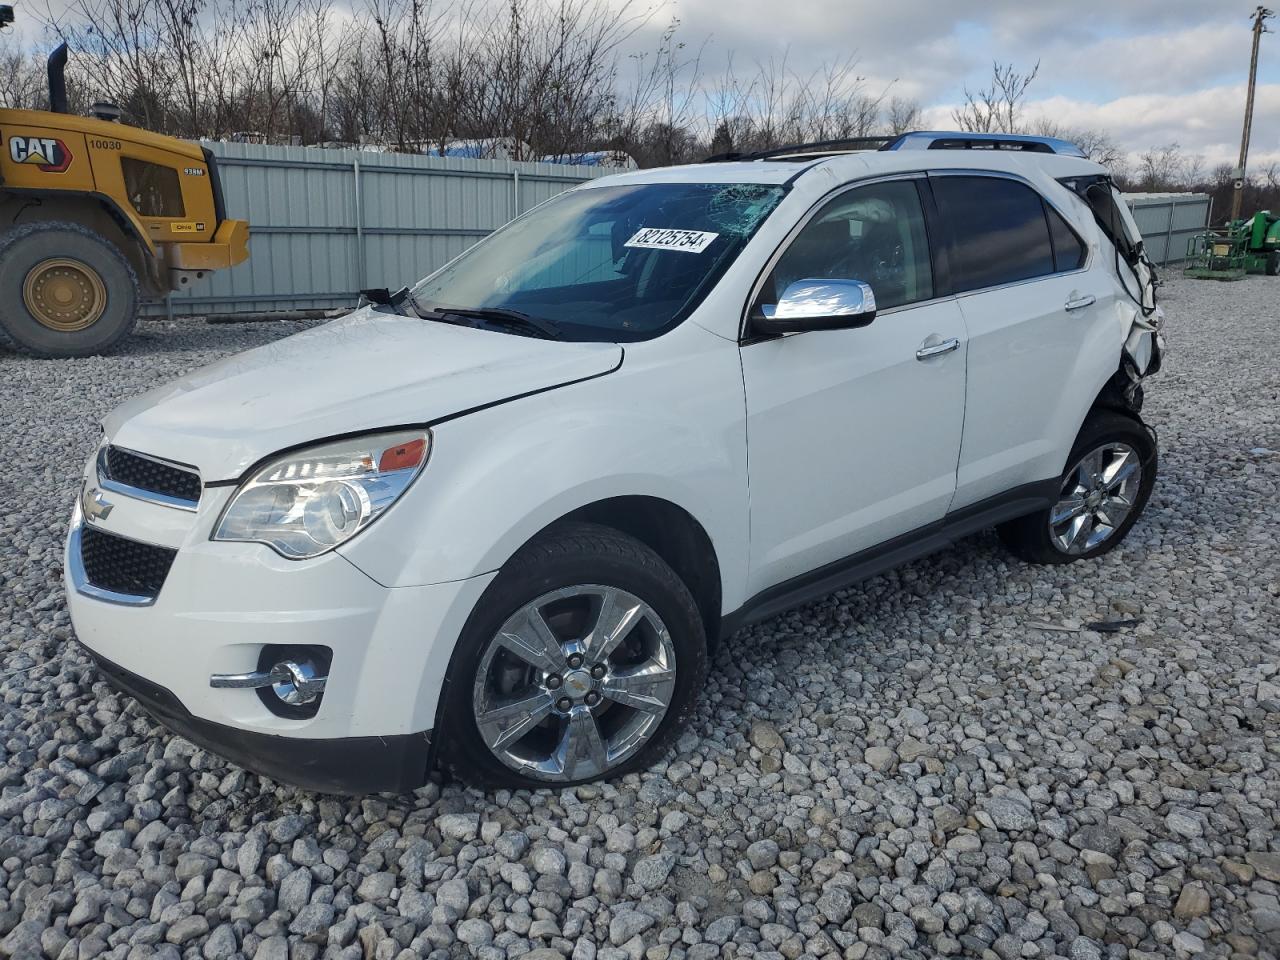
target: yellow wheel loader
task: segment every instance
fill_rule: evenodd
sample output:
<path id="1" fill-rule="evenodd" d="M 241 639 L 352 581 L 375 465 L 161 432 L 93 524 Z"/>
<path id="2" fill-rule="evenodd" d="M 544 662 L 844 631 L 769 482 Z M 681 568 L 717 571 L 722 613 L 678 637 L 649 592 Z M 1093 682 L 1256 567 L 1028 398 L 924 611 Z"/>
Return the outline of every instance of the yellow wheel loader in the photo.
<path id="1" fill-rule="evenodd" d="M 45 357 L 81 356 L 109 351 L 133 330 L 141 298 L 155 299 L 184 288 L 210 271 L 228 268 L 248 258 L 248 223 L 226 218 L 214 155 L 199 145 L 118 123 L 119 110 L 107 104 L 96 104 L 92 118 L 69 115 L 63 74 L 68 53 L 63 43 L 49 57 L 50 110 L 0 109 L 0 345 Z M 12 8 L 0 4 L 0 27 L 12 22 Z"/>

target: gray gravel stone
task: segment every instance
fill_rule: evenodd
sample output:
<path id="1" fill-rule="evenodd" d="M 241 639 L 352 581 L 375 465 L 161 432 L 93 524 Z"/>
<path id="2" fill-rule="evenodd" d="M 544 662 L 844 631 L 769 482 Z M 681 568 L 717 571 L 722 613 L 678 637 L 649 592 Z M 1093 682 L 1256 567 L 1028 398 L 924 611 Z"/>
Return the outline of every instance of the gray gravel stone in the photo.
<path id="1" fill-rule="evenodd" d="M 469 814 L 446 814 L 437 818 L 436 823 L 444 838 L 466 842 L 473 840 L 477 837 L 479 830 L 479 813 Z"/>
<path id="2" fill-rule="evenodd" d="M 389 897 L 396 884 L 396 875 L 390 872 L 385 871 L 370 874 L 361 881 L 357 890 L 357 895 L 362 901 L 373 902 L 385 899 Z"/>
<path id="3" fill-rule="evenodd" d="M 309 942 L 322 943 L 327 940 L 329 928 L 333 926 L 336 911 L 330 903 L 312 903 L 301 908 L 289 928 L 292 933 L 300 935 Z"/>
<path id="4" fill-rule="evenodd" d="M 752 723 L 749 733 L 750 742 L 763 753 L 779 753 L 785 750 L 785 743 L 782 737 L 774 725 L 766 721 L 759 720 Z"/>
<path id="5" fill-rule="evenodd" d="M 201 954 L 204 960 L 230 960 L 238 950 L 235 932 L 230 925 L 223 924 L 214 928 L 205 942 Z"/>
<path id="6" fill-rule="evenodd" d="M 780 851 L 777 843 L 772 840 L 761 840 L 753 843 L 748 847 L 746 852 L 748 860 L 755 869 L 762 870 L 774 866 L 778 861 Z"/>
<path id="7" fill-rule="evenodd" d="M 661 854 L 640 859 L 632 870 L 632 877 L 640 886 L 649 891 L 656 890 L 664 884 L 675 864 L 675 858 L 667 854 Z"/>
<path id="8" fill-rule="evenodd" d="M 460 916 L 466 914 L 471 902 L 471 898 L 466 881 L 460 878 L 455 878 L 441 884 L 437 889 L 435 894 L 436 904 L 452 909 L 455 914 Z"/>
<path id="9" fill-rule="evenodd" d="M 192 940 L 203 936 L 209 932 L 209 924 L 203 916 L 197 915 L 182 918 L 173 923 L 169 928 L 165 936 L 168 942 L 178 945 L 182 945 Z"/>
<path id="10" fill-rule="evenodd" d="M 1029 830 L 1035 827 L 1036 821 L 1030 807 L 1019 800 L 1008 796 L 1000 796 L 988 799 L 982 805 L 981 810 L 992 822 L 996 828 L 1002 831 L 1020 831 Z"/>
<path id="11" fill-rule="evenodd" d="M 539 874 L 557 876 L 561 875 L 565 872 L 567 860 L 563 852 L 553 847 L 543 846 L 535 849 L 531 857 L 531 865 Z"/>
<path id="12" fill-rule="evenodd" d="M 816 905 L 819 910 L 830 922 L 838 925 L 843 923 L 851 915 L 853 906 L 853 896 L 846 888 L 831 886 L 817 900 Z"/>
<path id="13" fill-rule="evenodd" d="M 309 901 L 312 888 L 311 874 L 309 870 L 299 868 L 286 876 L 279 886 L 277 901 L 278 908 L 290 914 L 297 914 Z"/>
<path id="14" fill-rule="evenodd" d="M 896 765 L 898 758 L 894 750 L 885 746 L 873 746 L 866 749 L 864 756 L 865 762 L 874 770 L 881 772 L 886 772 L 890 770 Z"/>
<path id="15" fill-rule="evenodd" d="M 615 914 L 609 925 L 609 940 L 616 946 L 620 946 L 654 925 L 655 921 L 651 915 L 637 911 L 630 910 L 619 912 Z"/>
<path id="16" fill-rule="evenodd" d="M 493 927 L 483 919 L 473 918 L 464 921 L 459 924 L 457 930 L 457 936 L 459 940 L 474 947 L 486 945 L 492 942 L 494 935 Z"/>

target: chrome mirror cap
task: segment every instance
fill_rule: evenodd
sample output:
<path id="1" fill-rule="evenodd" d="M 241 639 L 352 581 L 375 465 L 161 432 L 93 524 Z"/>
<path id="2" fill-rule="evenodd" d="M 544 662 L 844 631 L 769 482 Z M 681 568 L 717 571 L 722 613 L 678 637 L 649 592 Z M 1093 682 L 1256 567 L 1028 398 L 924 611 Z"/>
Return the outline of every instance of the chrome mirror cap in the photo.
<path id="1" fill-rule="evenodd" d="M 777 304 L 761 304 L 761 313 L 752 320 L 759 331 L 768 334 L 776 334 L 821 329 L 838 329 L 865 325 L 873 320 L 876 312 L 876 302 L 873 288 L 862 280 L 824 279 L 804 279 L 789 283 Z"/>

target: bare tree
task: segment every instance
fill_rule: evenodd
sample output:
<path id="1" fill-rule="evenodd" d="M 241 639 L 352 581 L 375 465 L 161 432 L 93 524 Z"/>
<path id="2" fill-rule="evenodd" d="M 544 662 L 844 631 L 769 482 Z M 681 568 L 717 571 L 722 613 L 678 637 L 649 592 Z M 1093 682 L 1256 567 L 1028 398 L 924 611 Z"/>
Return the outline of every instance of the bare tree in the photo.
<path id="1" fill-rule="evenodd" d="M 1099 128 L 1078 128 L 1064 126 L 1048 117 L 1039 116 L 1029 126 L 1030 131 L 1036 135 L 1056 138 L 1068 141 L 1081 148 L 1088 158 L 1104 165 L 1114 174 L 1123 169 L 1128 160 L 1125 153 L 1108 132 Z"/>
<path id="2" fill-rule="evenodd" d="M 797 143 L 906 132 L 923 123 L 920 103 L 869 84 L 855 56 L 799 67 L 786 53 L 743 67 L 727 52 L 723 69 L 707 70 L 707 41 L 687 42 L 677 19 L 668 23 L 645 53 L 623 53 L 653 12 L 635 0 L 429 0 L 351 0 L 353 17 L 336 12 L 334 0 L 70 0 L 70 6 L 46 22 L 74 48 L 67 81 L 74 101 L 113 100 L 132 123 L 179 136 L 223 138 L 246 135 L 274 142 L 374 144 L 383 149 L 418 151 L 467 139 L 519 159 L 604 149 L 628 152 L 643 166 L 694 160 L 711 153 L 749 152 Z M 1025 118 L 1027 94 L 1040 65 L 1025 71 L 996 62 L 987 88 L 970 93 L 954 118 L 963 130 L 1037 131 L 1070 139 L 1119 175 L 1125 154 L 1103 130 L 1067 130 L 1050 121 Z M 8 80 L 0 102 L 37 106 L 45 96 L 40 61 L 10 43 L 0 47 L 0 69 Z M 1153 147 L 1136 177 L 1143 182 L 1175 183 L 1204 179 L 1203 163 L 1177 156 L 1173 166 Z"/>
<path id="3" fill-rule="evenodd" d="M 41 109 L 47 106 L 47 90 L 41 65 L 38 57 L 23 50 L 8 36 L 0 38 L 0 107 L 26 109 Z"/>
<path id="4" fill-rule="evenodd" d="M 965 104 L 952 113 L 958 127 L 963 131 L 1017 133 L 1021 131 L 1021 117 L 1028 89 L 1037 76 L 1040 64 L 1038 60 L 1029 72 L 1021 73 L 1011 64 L 993 63 L 991 83 L 975 93 L 965 87 Z"/>
<path id="5" fill-rule="evenodd" d="M 1174 142 L 1160 146 L 1153 146 L 1138 157 L 1138 182 L 1142 190 L 1149 192 L 1169 191 L 1179 185 L 1184 162 L 1179 143 Z"/>
<path id="6" fill-rule="evenodd" d="M 922 110 L 919 101 L 896 96 L 889 101 L 886 113 L 886 129 L 889 134 L 897 135 L 919 129 L 922 121 Z"/>

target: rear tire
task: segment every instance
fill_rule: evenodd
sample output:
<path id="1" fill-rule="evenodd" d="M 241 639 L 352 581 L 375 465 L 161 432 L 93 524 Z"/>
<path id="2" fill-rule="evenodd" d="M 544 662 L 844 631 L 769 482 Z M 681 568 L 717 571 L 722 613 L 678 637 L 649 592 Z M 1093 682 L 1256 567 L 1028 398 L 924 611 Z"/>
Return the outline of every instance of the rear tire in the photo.
<path id="1" fill-rule="evenodd" d="M 1280 251 L 1272 251 L 1268 256 L 1266 261 L 1265 270 L 1266 275 L 1271 276 L 1275 276 L 1280 275 Z"/>
<path id="2" fill-rule="evenodd" d="M 1058 484 L 1059 495 L 1055 505 L 997 527 L 1004 545 L 1023 560 L 1039 564 L 1061 564 L 1101 556 L 1118 545 L 1136 522 L 1149 500 L 1157 476 L 1158 452 L 1153 432 L 1134 416 L 1108 410 L 1092 412 L 1081 429 Z"/>
<path id="3" fill-rule="evenodd" d="M 136 321 L 139 296 L 137 275 L 119 248 L 94 230 L 72 222 L 50 221 L 23 225 L 0 236 L 0 344 L 40 357 L 73 357 L 108 352 L 132 331 Z"/>
<path id="4" fill-rule="evenodd" d="M 706 631 L 688 587 L 659 556 L 642 543 L 607 527 L 571 522 L 551 531 L 516 553 L 486 590 L 465 626 L 451 660 L 435 728 L 442 768 L 467 782 L 484 787 L 557 788 L 617 776 L 651 765 L 692 715 L 707 669 Z M 612 632 L 601 624 L 619 624 Z"/>

